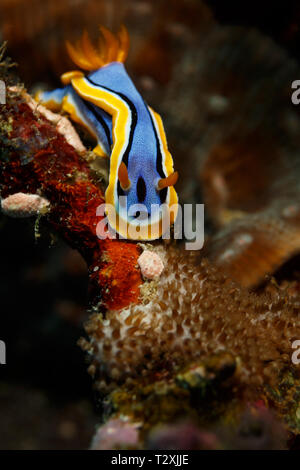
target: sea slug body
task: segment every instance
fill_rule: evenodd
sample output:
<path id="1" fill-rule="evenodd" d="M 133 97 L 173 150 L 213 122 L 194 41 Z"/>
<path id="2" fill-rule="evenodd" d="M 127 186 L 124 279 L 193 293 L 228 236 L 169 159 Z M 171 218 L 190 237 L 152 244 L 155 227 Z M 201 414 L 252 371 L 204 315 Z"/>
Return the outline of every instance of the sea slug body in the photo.
<path id="1" fill-rule="evenodd" d="M 105 211 L 109 225 L 124 238 L 138 240 L 154 240 L 160 238 L 165 230 L 175 221 L 178 209 L 178 197 L 174 188 L 179 174 L 174 170 L 172 157 L 168 149 L 166 137 L 161 117 L 151 107 L 147 105 L 127 73 L 124 64 L 129 48 L 129 37 L 125 27 L 121 27 L 120 31 L 115 35 L 105 28 L 101 27 L 100 49 L 96 49 L 85 32 L 80 42 L 75 46 L 67 42 L 68 53 L 73 61 L 81 70 L 75 70 L 64 73 L 61 78 L 64 87 L 50 92 L 40 91 L 36 96 L 37 101 L 53 111 L 64 111 L 76 122 L 86 129 L 95 141 L 94 153 L 100 158 L 110 158 L 109 182 L 105 195 Z"/>

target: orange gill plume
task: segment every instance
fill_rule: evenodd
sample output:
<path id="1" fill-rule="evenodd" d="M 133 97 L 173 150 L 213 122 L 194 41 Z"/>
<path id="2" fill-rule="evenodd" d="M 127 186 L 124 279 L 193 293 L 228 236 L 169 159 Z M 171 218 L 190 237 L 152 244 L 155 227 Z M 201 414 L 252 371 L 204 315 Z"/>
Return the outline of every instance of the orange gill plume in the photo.
<path id="1" fill-rule="evenodd" d="M 99 47 L 97 50 L 90 40 L 87 31 L 84 31 L 81 40 L 77 41 L 76 46 L 72 45 L 68 40 L 66 43 L 67 50 L 72 61 L 79 67 L 84 70 L 91 71 L 96 70 L 101 67 L 112 62 L 125 62 L 128 54 L 129 46 L 129 38 L 128 31 L 123 24 L 116 35 L 103 26 L 100 26 L 101 35 L 99 39 Z"/>

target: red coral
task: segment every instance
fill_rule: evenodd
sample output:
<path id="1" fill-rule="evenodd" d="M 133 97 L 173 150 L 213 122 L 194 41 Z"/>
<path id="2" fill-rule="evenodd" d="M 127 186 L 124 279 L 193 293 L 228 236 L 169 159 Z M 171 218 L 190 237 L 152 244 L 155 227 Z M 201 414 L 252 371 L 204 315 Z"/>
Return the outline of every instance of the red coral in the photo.
<path id="1" fill-rule="evenodd" d="M 112 240 L 105 240 L 105 255 L 106 261 L 100 270 L 97 276 L 98 282 L 104 289 L 102 296 L 105 303 L 109 309 L 120 309 L 132 303 L 136 303 L 139 297 L 139 288 L 141 281 L 141 276 L 137 264 L 139 253 L 135 244 L 126 243 L 117 243 Z"/>
<path id="2" fill-rule="evenodd" d="M 93 181 L 92 175 L 86 161 L 44 117 L 35 115 L 28 105 L 19 99 L 14 99 L 13 104 L 9 102 L 2 112 L 1 121 L 12 124 L 1 132 L 0 138 L 6 156 L 0 164 L 2 169 L 1 184 L 1 196 L 6 197 L 20 191 L 34 194 L 38 191 L 48 199 L 51 204 L 51 210 L 46 219 L 68 243 L 79 250 L 88 264 L 92 283 L 90 291 L 92 304 L 101 301 L 103 308 L 118 309 L 139 300 L 139 286 L 142 281 L 136 262 L 141 252 L 136 244 L 118 240 L 99 240 L 96 234 L 96 226 L 102 218 L 96 215 L 97 206 L 104 203 L 103 189 Z"/>

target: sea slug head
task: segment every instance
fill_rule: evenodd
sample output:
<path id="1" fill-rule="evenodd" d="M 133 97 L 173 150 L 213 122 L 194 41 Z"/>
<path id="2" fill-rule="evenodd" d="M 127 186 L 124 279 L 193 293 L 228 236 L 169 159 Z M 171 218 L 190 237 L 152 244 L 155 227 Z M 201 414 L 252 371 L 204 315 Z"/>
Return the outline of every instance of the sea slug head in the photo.
<path id="1" fill-rule="evenodd" d="M 125 238 L 140 240 L 152 240 L 160 238 L 164 233 L 168 232 L 176 217 L 177 213 L 177 205 L 178 201 L 174 186 L 178 178 L 177 172 L 174 172 L 167 176 L 162 177 L 150 163 L 144 160 L 132 159 L 128 166 L 122 161 L 119 167 L 113 193 L 108 186 L 106 194 L 106 202 L 114 206 L 116 214 L 110 218 L 110 211 L 107 212 L 109 221 L 114 229 Z M 119 219 L 114 223 L 113 219 Z"/>

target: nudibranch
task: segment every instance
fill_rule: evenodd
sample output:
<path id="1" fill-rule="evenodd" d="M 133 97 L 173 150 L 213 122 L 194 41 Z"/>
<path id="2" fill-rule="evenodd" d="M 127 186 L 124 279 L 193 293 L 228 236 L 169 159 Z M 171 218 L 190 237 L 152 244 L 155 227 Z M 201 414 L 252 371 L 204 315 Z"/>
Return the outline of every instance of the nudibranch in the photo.
<path id="1" fill-rule="evenodd" d="M 122 26 L 116 36 L 105 27 L 100 27 L 101 35 L 98 50 L 93 46 L 86 31 L 75 47 L 67 41 L 67 50 L 72 60 L 81 70 L 70 71 L 62 75 L 61 80 L 65 87 L 49 92 L 39 92 L 35 98 L 53 111 L 64 110 L 76 122 L 84 126 L 97 142 L 94 152 L 101 157 L 110 157 L 109 183 L 105 195 L 105 212 L 110 226 L 125 239 L 151 240 L 161 237 L 175 220 L 178 208 L 178 199 L 174 186 L 179 175 L 174 171 L 172 157 L 169 151 L 161 117 L 146 104 L 129 77 L 124 66 L 129 47 L 129 37 L 126 28 Z"/>

